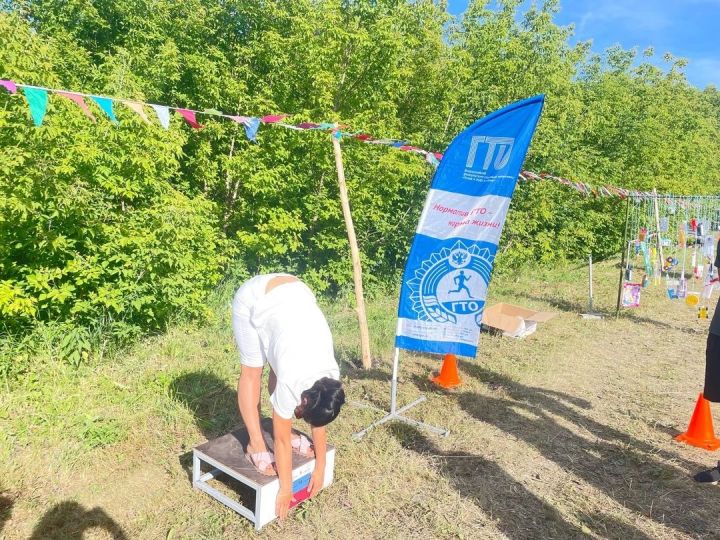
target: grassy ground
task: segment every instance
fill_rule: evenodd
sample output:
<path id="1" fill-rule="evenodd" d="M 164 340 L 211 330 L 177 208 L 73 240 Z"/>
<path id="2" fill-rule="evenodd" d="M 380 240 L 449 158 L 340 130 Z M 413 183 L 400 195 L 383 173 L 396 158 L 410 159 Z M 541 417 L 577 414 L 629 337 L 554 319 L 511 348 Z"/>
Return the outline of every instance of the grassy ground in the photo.
<path id="1" fill-rule="evenodd" d="M 304 505 L 285 522 L 268 525 L 258 536 L 273 538 L 720 538 L 720 488 L 695 485 L 690 474 L 715 463 L 715 454 L 673 442 L 671 435 L 685 429 L 702 383 L 706 327 L 684 303 L 663 299 L 661 286 L 645 293 L 642 307 L 616 318 L 587 322 L 577 315 L 585 309 L 585 267 L 558 271 L 532 271 L 495 280 L 490 298 L 560 312 L 558 317 L 542 325 L 536 334 L 521 341 L 483 334 L 478 359 L 461 364 L 462 387 L 450 393 L 438 391 L 427 382 L 428 374 L 439 366 L 436 359 L 403 353 L 399 402 L 403 405 L 424 392 L 429 399 L 411 413 L 417 418 L 452 430 L 445 440 L 397 423 L 379 428 L 358 444 L 350 436 L 379 416 L 373 411 L 348 405 L 329 431 L 338 452 L 335 484 Z M 192 488 L 189 481 L 190 448 L 239 424 L 234 389 L 239 371 L 225 308 L 217 321 L 203 328 L 184 326 L 142 343 L 128 353 L 76 371 L 49 360 L 42 371 L 27 375 L 0 392 L 0 538 L 237 538 L 254 536 L 250 523 Z M 353 311 L 342 304 L 327 306 L 350 400 L 387 406 L 396 298 L 372 299 L 369 310 L 377 368 L 365 372 L 352 367 L 358 350 Z M 597 308 L 612 312 L 617 275 L 611 264 L 596 266 Z"/>

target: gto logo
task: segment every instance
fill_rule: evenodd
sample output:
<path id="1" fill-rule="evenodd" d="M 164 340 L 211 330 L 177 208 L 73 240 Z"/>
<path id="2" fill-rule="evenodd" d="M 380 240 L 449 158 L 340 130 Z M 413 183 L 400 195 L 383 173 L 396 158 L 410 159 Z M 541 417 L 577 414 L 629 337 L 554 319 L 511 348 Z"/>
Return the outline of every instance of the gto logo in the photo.
<path id="1" fill-rule="evenodd" d="M 501 170 L 508 165 L 511 155 L 515 139 L 508 137 L 482 136 L 475 136 L 471 138 L 470 147 L 465 166 L 464 178 L 478 180 L 493 176 L 493 172 Z M 476 160 L 479 148 L 484 148 L 485 152 L 482 158 L 481 169 L 476 171 Z"/>

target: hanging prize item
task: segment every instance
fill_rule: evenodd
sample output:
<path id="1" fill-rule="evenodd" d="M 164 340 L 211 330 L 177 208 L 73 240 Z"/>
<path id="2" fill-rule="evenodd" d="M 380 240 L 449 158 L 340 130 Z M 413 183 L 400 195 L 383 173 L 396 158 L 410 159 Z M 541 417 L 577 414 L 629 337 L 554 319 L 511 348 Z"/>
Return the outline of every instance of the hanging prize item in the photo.
<path id="1" fill-rule="evenodd" d="M 678 280 L 673 280 L 667 279 L 666 285 L 667 295 L 669 299 L 678 299 L 678 287 L 679 285 Z"/>
<path id="2" fill-rule="evenodd" d="M 712 236 L 706 236 L 703 243 L 703 255 L 710 260 L 714 260 L 715 244 Z"/>
<path id="3" fill-rule="evenodd" d="M 703 289 L 701 294 L 701 298 L 707 300 L 711 298 L 716 284 L 720 280 L 717 278 L 712 278 L 712 273 L 708 272 Z M 712 268 L 712 265 L 709 267 Z"/>
<path id="4" fill-rule="evenodd" d="M 710 299 L 714 290 L 715 285 L 715 281 L 711 281 L 704 285 L 701 295 L 702 299 L 706 300 Z"/>
<path id="5" fill-rule="evenodd" d="M 678 281 L 678 285 L 677 294 L 678 298 L 686 298 L 687 294 L 687 281 L 683 275 Z"/>
<path id="6" fill-rule="evenodd" d="M 625 280 L 628 281 L 632 281 L 633 271 L 633 267 L 629 262 L 625 270 Z"/>
<path id="7" fill-rule="evenodd" d="M 654 273 L 649 251 L 646 242 L 641 242 L 640 246 L 643 257 L 643 260 L 645 268 L 645 272 L 647 275 L 651 275 Z"/>
<path id="8" fill-rule="evenodd" d="M 701 242 L 701 238 L 704 236 L 704 232 L 705 226 L 704 228 L 704 223 L 697 223 L 697 227 L 696 232 L 697 237 Z"/>
<path id="9" fill-rule="evenodd" d="M 622 305 L 625 307 L 632 308 L 640 306 L 640 299 L 641 285 L 637 283 L 623 283 Z"/>
<path id="10" fill-rule="evenodd" d="M 687 305 L 691 307 L 697 306 L 698 305 L 700 300 L 700 295 L 696 292 L 692 291 L 687 293 L 687 295 L 685 299 Z"/>
<path id="11" fill-rule="evenodd" d="M 641 227 L 639 231 L 639 239 L 641 242 L 645 240 L 647 235 L 647 228 L 643 227 Z"/>
<path id="12" fill-rule="evenodd" d="M 669 219 L 668 217 L 664 217 L 660 219 L 660 231 L 665 233 L 668 229 L 669 223 Z"/>
<path id="13" fill-rule="evenodd" d="M 698 222 L 696 218 L 691 218 L 690 223 L 690 229 L 692 232 L 696 232 Z"/>
<path id="14" fill-rule="evenodd" d="M 663 266 L 663 270 L 664 272 L 668 272 L 676 266 L 677 266 L 678 262 L 677 258 L 672 257 L 668 257 L 665 262 Z"/>
<path id="15" fill-rule="evenodd" d="M 708 319 L 708 307 L 706 306 L 700 306 L 698 309 L 698 319 Z"/>
<path id="16" fill-rule="evenodd" d="M 695 247 L 691 256 L 691 265 L 694 277 L 698 280 L 702 275 L 702 270 L 697 261 L 697 252 Z"/>
<path id="17" fill-rule="evenodd" d="M 641 284 L 642 288 L 647 288 L 649 284 L 649 280 L 647 275 L 646 273 L 643 277 L 642 282 Z"/>
<path id="18" fill-rule="evenodd" d="M 686 234 L 684 228 L 684 224 L 679 227 L 678 232 L 678 243 L 681 247 L 686 245 Z"/>

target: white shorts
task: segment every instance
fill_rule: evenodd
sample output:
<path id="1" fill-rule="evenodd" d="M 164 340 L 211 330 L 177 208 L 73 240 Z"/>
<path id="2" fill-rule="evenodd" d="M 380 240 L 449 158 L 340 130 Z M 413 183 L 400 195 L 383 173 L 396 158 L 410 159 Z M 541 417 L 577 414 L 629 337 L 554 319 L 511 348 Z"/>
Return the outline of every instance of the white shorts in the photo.
<path id="1" fill-rule="evenodd" d="M 257 276 L 244 283 L 235 294 L 232 304 L 232 323 L 235 340 L 239 351 L 241 364 L 250 367 L 263 367 L 266 360 L 258 331 L 251 321 L 252 308 L 258 300 L 264 296 L 267 285 L 272 278 L 286 274 L 267 274 Z"/>

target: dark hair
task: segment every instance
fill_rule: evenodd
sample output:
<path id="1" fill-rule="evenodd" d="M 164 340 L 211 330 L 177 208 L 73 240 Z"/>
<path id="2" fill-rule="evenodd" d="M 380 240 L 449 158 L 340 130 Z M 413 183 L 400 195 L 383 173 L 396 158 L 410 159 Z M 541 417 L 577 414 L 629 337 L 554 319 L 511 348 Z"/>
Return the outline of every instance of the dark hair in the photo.
<path id="1" fill-rule="evenodd" d="M 306 399 L 306 404 L 303 409 L 302 418 L 313 427 L 321 427 L 326 425 L 332 421 L 338 416 L 341 407 L 345 402 L 345 394 L 340 381 L 327 377 L 323 377 L 315 382 L 311 388 L 302 392 L 301 397 Z"/>

